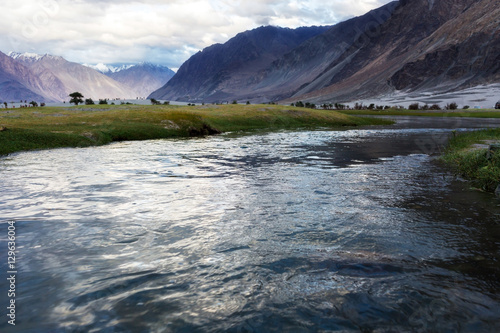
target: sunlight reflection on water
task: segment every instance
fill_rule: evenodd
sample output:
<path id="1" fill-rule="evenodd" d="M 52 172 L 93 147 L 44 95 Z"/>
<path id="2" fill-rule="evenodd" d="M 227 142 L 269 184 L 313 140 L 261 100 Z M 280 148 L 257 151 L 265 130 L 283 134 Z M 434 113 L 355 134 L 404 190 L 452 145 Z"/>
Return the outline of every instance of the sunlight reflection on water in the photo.
<path id="1" fill-rule="evenodd" d="M 87 149 L 65 149 L 17 154 L 0 159 L 2 219 L 17 219 L 19 228 L 20 295 L 17 302 L 25 305 L 19 315 L 20 328 L 41 332 L 68 331 L 256 331 L 381 330 L 440 331 L 462 327 L 465 331 L 498 329 L 498 243 L 492 244 L 488 238 L 498 234 L 498 227 L 494 227 L 498 212 L 488 209 L 492 199 L 477 193 L 457 194 L 454 177 L 434 163 L 433 158 L 417 148 L 415 142 L 430 135 L 442 136 L 449 130 L 379 129 L 368 130 L 289 132 L 242 136 L 226 135 L 201 139 L 128 142 Z M 470 208 L 469 198 L 485 203 Z"/>

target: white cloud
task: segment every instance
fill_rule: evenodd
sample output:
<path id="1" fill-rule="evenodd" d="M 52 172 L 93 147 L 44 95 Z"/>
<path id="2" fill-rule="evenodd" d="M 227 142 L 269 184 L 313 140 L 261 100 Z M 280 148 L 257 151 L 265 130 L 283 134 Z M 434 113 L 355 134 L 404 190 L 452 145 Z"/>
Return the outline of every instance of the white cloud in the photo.
<path id="1" fill-rule="evenodd" d="M 264 25 L 274 25 L 292 27 L 315 25 L 331 25 L 350 17 L 363 14 L 390 1 L 386 0 L 332 0 L 326 3 L 322 0 L 255 0 L 251 1 L 241 0 L 78 0 L 3 0 L 2 6 L 9 9 L 0 12 L 0 50 L 5 53 L 9 51 L 49 53 L 63 56 L 71 61 L 91 63 L 104 63 L 150 61 L 176 68 L 192 54 L 214 43 L 226 41 L 237 33 Z"/>

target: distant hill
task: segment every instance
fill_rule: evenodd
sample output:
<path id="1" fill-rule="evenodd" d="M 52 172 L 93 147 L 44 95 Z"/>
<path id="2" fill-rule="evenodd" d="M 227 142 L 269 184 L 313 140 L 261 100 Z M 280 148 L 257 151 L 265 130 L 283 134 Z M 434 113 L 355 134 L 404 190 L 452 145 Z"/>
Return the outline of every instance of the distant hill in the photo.
<path id="1" fill-rule="evenodd" d="M 500 9 L 496 0 L 416 0 L 412 1 L 396 1 L 363 15 L 338 24 L 330 28 L 302 28 L 298 30 L 264 27 L 241 33 L 224 44 L 216 44 L 194 55 L 182 65 L 178 72 L 164 87 L 150 95 L 154 98 L 195 102 L 212 102 L 234 100 L 258 102 L 279 101 L 286 103 L 301 100 L 317 103 L 328 102 L 351 102 L 363 99 L 422 91 L 450 92 L 481 85 L 500 82 Z M 301 32 L 301 37 L 292 37 Z"/>
<path id="2" fill-rule="evenodd" d="M 49 100 L 56 101 L 61 101 L 68 100 L 68 95 L 73 92 L 78 91 L 82 93 L 86 98 L 98 99 L 111 98 L 135 98 L 135 94 L 131 92 L 129 88 L 101 73 L 95 70 L 77 63 L 70 62 L 59 56 L 46 55 L 10 53 L 10 57 L 30 70 L 32 74 L 40 80 L 40 89 L 44 97 Z"/>
<path id="3" fill-rule="evenodd" d="M 127 87 L 136 94 L 137 97 L 145 98 L 151 94 L 151 93 L 165 85 L 175 74 L 172 70 L 165 66 L 156 65 L 149 63 L 139 63 L 141 64 L 128 66 L 109 71 L 105 74 L 116 81 L 121 83 Z"/>
<path id="4" fill-rule="evenodd" d="M 143 63 L 135 65 L 111 66 L 102 64 L 95 66 L 86 65 L 70 62 L 59 56 L 11 52 L 8 56 L 0 52 L 0 100 L 9 102 L 21 100 L 43 102 L 67 101 L 71 92 L 80 91 L 86 98 L 99 99 L 135 99 L 139 97 L 145 97 L 168 82 L 175 73 L 166 67 Z"/>

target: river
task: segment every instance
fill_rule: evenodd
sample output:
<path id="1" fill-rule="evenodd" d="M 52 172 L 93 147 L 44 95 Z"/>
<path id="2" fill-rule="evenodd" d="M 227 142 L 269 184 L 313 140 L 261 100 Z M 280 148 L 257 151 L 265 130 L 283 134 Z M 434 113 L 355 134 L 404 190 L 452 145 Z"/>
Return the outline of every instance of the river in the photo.
<path id="1" fill-rule="evenodd" d="M 491 195 L 472 190 L 436 160 L 453 129 L 463 130 L 500 125 L 498 120 L 398 117 L 397 125 L 337 131 L 325 130 L 243 134 L 233 133 L 204 138 L 116 143 L 100 147 L 19 153 L 0 158 L 0 300 L 0 332 L 388 332 L 500 332 L 500 201 Z M 16 327 L 8 324 L 7 238 L 9 221 L 16 221 Z"/>

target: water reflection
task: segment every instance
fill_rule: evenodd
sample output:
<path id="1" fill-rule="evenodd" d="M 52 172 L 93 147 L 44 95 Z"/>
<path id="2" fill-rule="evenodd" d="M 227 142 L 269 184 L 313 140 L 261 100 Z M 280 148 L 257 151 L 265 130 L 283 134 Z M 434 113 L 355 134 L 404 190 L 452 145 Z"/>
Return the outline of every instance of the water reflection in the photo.
<path id="1" fill-rule="evenodd" d="M 418 145 L 423 140 L 433 143 L 436 152 L 449 129 L 429 129 L 424 125 L 337 132 L 289 132 L 244 136 L 227 135 L 202 139 L 121 143 L 89 149 L 68 149 L 18 154 L 0 160 L 2 218 L 18 220 L 20 282 L 18 330 L 29 332 L 103 331 L 201 332 L 312 331 L 496 331 L 499 327 L 498 209 L 494 198 L 481 193 L 470 192 Z M 2 332 L 12 329 L 1 323 Z"/>

